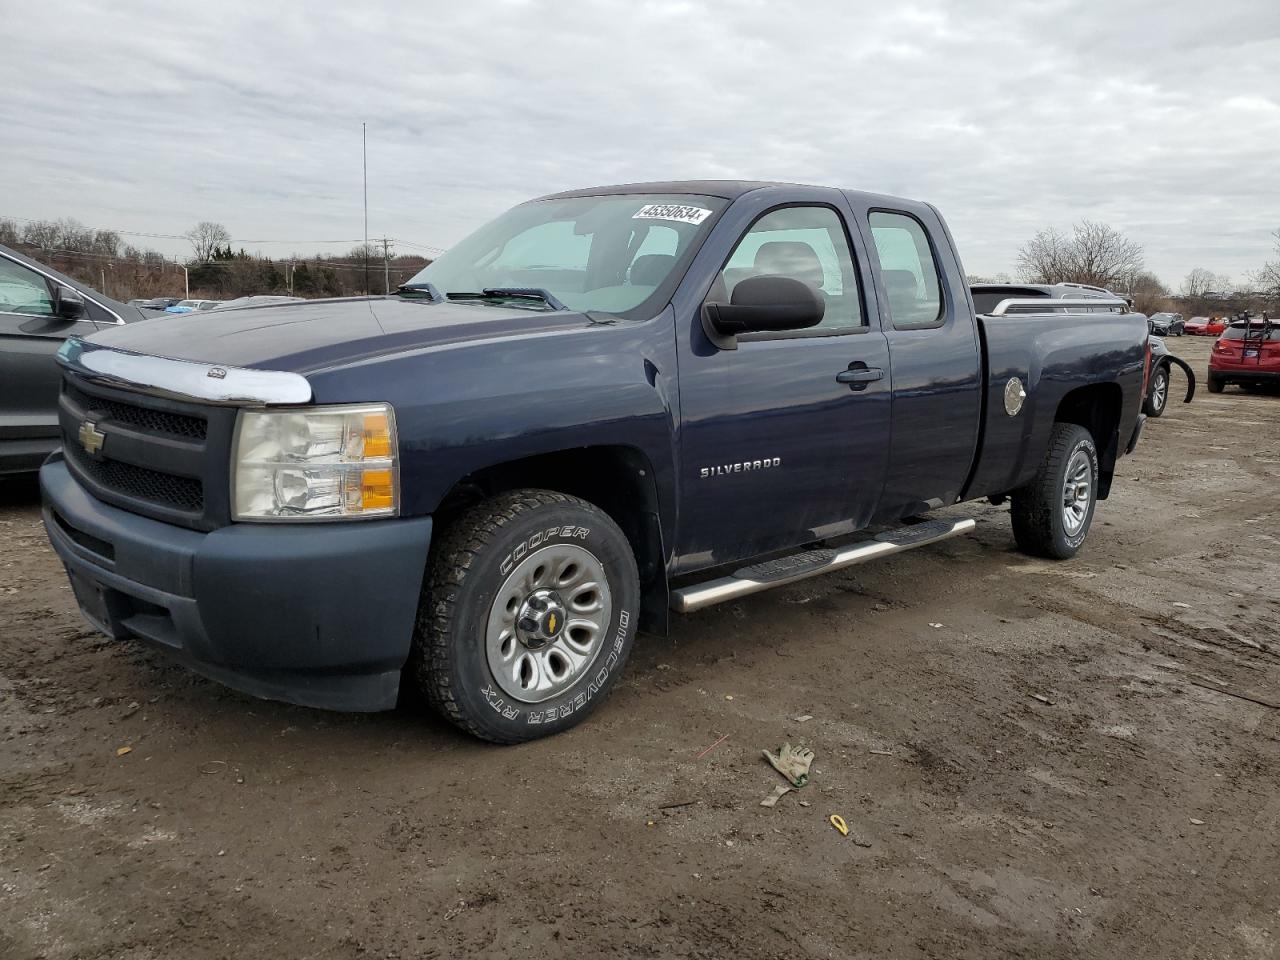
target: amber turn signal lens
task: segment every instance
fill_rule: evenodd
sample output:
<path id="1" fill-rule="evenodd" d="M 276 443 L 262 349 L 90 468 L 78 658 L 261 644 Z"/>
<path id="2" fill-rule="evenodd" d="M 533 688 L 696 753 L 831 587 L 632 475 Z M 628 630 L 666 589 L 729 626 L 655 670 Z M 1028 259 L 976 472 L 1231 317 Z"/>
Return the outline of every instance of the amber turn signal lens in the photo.
<path id="1" fill-rule="evenodd" d="M 389 419 L 385 413 L 365 414 L 363 421 L 363 455 L 365 459 L 379 458 L 391 456 L 391 433 L 389 423 Z"/>
<path id="2" fill-rule="evenodd" d="M 362 472 L 361 487 L 361 511 L 380 510 L 391 508 L 395 503 L 393 474 L 391 470 L 366 470 Z"/>

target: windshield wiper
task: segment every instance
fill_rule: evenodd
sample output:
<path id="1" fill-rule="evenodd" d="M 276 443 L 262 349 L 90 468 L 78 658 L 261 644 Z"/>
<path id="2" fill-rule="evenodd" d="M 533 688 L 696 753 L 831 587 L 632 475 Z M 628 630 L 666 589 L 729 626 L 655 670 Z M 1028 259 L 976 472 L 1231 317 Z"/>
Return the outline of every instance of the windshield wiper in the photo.
<path id="1" fill-rule="evenodd" d="M 435 302 L 442 302 L 445 298 L 436 286 L 429 282 L 420 282 L 418 283 L 407 283 L 401 284 L 398 288 L 398 292 L 411 294 L 426 293 L 430 301 Z"/>
<path id="2" fill-rule="evenodd" d="M 568 311 L 568 307 L 546 289 L 530 287 L 493 287 L 484 289 L 480 292 L 447 292 L 446 297 L 451 300 L 483 300 L 496 299 L 539 300 L 545 303 L 550 309 Z"/>

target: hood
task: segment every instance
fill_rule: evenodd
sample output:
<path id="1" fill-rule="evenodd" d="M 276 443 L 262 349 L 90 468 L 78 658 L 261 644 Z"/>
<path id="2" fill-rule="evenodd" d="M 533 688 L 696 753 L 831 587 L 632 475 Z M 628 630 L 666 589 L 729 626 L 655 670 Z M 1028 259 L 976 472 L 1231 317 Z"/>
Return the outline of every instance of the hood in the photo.
<path id="1" fill-rule="evenodd" d="M 547 312 L 472 303 L 438 302 L 394 296 L 305 301 L 253 308 L 162 315 L 92 335 L 93 342 L 138 353 L 211 364 L 306 373 L 332 368 L 383 354 L 461 343 L 583 328 L 594 325 L 584 314 L 563 311 Z"/>

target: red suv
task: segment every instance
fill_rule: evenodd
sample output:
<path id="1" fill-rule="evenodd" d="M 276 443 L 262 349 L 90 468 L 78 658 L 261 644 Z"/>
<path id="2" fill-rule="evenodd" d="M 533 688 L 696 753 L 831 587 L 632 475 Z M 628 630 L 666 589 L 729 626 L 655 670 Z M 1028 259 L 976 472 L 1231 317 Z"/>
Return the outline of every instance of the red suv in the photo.
<path id="1" fill-rule="evenodd" d="M 1251 387 L 1272 384 L 1280 385 L 1280 321 L 1251 319 L 1231 323 L 1213 346 L 1209 363 L 1208 388 L 1210 392 L 1219 393 L 1231 382 Z"/>

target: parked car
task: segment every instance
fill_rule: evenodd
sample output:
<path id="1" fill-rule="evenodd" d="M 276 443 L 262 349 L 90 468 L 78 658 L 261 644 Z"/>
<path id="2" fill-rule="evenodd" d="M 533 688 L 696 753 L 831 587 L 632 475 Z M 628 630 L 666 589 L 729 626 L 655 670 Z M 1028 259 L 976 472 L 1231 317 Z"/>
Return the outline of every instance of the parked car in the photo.
<path id="1" fill-rule="evenodd" d="M 1213 346 L 1209 361 L 1208 388 L 1211 393 L 1221 393 L 1226 386 L 1233 383 L 1247 388 L 1280 385 L 1280 322 L 1267 319 L 1250 319 L 1233 321 Z"/>
<path id="2" fill-rule="evenodd" d="M 220 302 L 213 310 L 218 311 L 296 302 L 304 300 L 305 298 L 281 295 L 256 295 L 242 297 Z"/>
<path id="3" fill-rule="evenodd" d="M 688 612 L 972 531 L 973 519 L 928 512 L 966 500 L 1011 498 L 1014 539 L 1026 552 L 1064 559 L 1079 551 L 1122 456 L 1139 442 L 1149 349 L 1145 317 L 1127 312 L 1009 314 L 1006 302 L 977 315 L 949 231 L 930 204 L 831 188 L 745 182 L 689 182 L 606 187 L 558 194 L 517 206 L 441 255 L 395 294 L 228 311 L 213 324 L 195 315 L 69 342 L 61 354 L 68 388 L 60 408 L 66 449 L 41 470 L 45 525 L 89 621 L 114 637 L 141 637 L 218 681 L 255 695 L 339 710 L 390 709 L 406 677 L 451 721 L 481 738 L 512 743 L 567 729 L 597 707 L 617 681 L 638 629 L 664 633 L 670 610 Z M 1053 305 L 1116 308 L 1124 303 L 1091 297 Z"/>
<path id="4" fill-rule="evenodd" d="M 61 375 L 54 356 L 65 339 L 72 334 L 81 335 L 143 318 L 138 309 L 113 300 L 9 248 L 0 245 L 0 475 L 33 472 L 61 442 L 57 406 Z"/>
<path id="5" fill-rule="evenodd" d="M 1158 336 L 1183 336 L 1185 325 L 1182 313 L 1158 312 L 1150 316 L 1151 331 Z"/>
<path id="6" fill-rule="evenodd" d="M 1187 379 L 1187 388 L 1183 402 L 1191 403 L 1195 393 L 1196 379 L 1192 368 L 1180 358 L 1170 353 L 1163 339 L 1158 337 L 1150 337 L 1150 360 L 1147 379 L 1148 387 L 1143 409 L 1145 414 L 1150 417 L 1161 417 L 1166 410 L 1170 394 L 1172 379 L 1172 368 L 1176 366 L 1183 371 Z"/>
<path id="7" fill-rule="evenodd" d="M 1227 321 L 1224 317 L 1216 316 L 1212 317 L 1193 317 L 1185 323 L 1184 330 L 1186 334 L 1200 336 L 1218 336 L 1226 329 Z"/>
<path id="8" fill-rule="evenodd" d="M 173 314 L 183 314 L 193 312 L 202 312 L 211 310 L 218 306 L 221 301 L 194 299 L 186 299 L 166 308 L 165 312 Z"/>
<path id="9" fill-rule="evenodd" d="M 156 311 L 161 312 L 172 306 L 176 305 L 180 302 L 179 298 L 147 298 L 145 299 L 135 299 L 128 301 L 129 305 L 144 311 Z"/>

